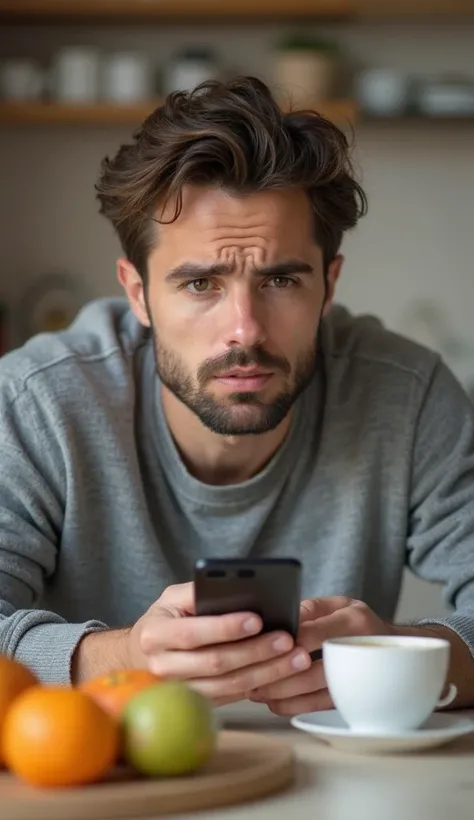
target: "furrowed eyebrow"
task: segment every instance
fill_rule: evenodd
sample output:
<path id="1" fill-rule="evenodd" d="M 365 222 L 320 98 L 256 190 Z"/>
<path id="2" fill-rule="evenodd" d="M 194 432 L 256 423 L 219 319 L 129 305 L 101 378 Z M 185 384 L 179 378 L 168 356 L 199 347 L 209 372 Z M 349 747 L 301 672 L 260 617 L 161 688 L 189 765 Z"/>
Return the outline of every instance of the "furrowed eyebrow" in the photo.
<path id="1" fill-rule="evenodd" d="M 209 266 L 186 262 L 171 270 L 166 277 L 166 281 L 170 282 L 177 281 L 190 280 L 215 276 L 231 275 L 232 271 L 230 266 L 223 264 L 208 265 Z"/>
<path id="2" fill-rule="evenodd" d="M 294 274 L 314 274 L 314 269 L 310 264 L 296 259 L 292 259 L 260 268 L 254 271 L 257 276 L 284 276 Z"/>
<path id="3" fill-rule="evenodd" d="M 224 264 L 216 264 L 208 266 L 185 262 L 170 271 L 166 277 L 166 282 L 173 282 L 211 277 L 214 276 L 229 276 L 233 274 L 233 270 L 231 266 Z M 263 277 L 274 276 L 284 276 L 294 274 L 314 274 L 313 267 L 308 263 L 295 259 L 291 259 L 282 262 L 260 268 L 254 268 L 253 273 L 257 276 Z"/>

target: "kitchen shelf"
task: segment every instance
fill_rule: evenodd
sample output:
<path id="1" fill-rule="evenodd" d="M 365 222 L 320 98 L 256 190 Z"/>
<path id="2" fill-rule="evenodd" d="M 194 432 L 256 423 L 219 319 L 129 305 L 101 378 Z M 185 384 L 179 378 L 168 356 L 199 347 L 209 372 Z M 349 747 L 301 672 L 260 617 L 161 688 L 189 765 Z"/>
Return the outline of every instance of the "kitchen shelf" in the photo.
<path id="1" fill-rule="evenodd" d="M 474 124 L 474 115 L 442 115 L 420 115 L 388 116 L 377 116 L 361 114 L 358 120 L 358 124 L 363 124 L 376 125 L 382 127 L 408 126 L 410 125 L 417 126 L 419 125 L 428 127 L 429 125 L 438 127 L 443 125 L 450 126 L 461 126 L 472 127 Z"/>
<path id="2" fill-rule="evenodd" d="M 72 22 L 84 21 L 135 22 L 159 20 L 197 20 L 216 21 L 236 19 L 245 20 L 313 20 L 322 19 L 401 20 L 461 18 L 474 19 L 474 0 L 0 0 L 0 19 L 4 21 L 37 22 L 55 21 Z"/>
<path id="3" fill-rule="evenodd" d="M 229 19 L 233 18 L 248 19 L 307 19 L 328 18 L 333 19 L 350 16 L 353 10 L 353 0 L 0 0 L 0 18 L 20 20 L 54 20 L 72 21 L 83 20 L 134 21 L 200 19 Z"/>
<path id="4" fill-rule="evenodd" d="M 100 103 L 83 105 L 76 104 L 38 103 L 14 103 L 0 102 L 0 125 L 100 125 L 104 126 L 117 125 L 125 125 L 138 126 L 152 110 L 160 104 L 160 99 L 146 103 L 142 103 L 138 105 L 119 106 Z M 328 101 L 315 104 L 310 102 L 305 106 L 297 105 L 298 108 L 305 107 L 315 110 L 340 125 L 354 122 L 357 115 L 357 105 L 351 100 L 341 100 Z"/>
<path id="5" fill-rule="evenodd" d="M 414 21 L 428 18 L 433 19 L 460 18 L 474 18 L 474 0 L 354 0 L 354 13 L 361 18 L 368 18 L 374 20 L 400 20 Z"/>
<path id="6" fill-rule="evenodd" d="M 98 103 L 83 105 L 67 105 L 55 103 L 16 103 L 0 102 L 0 126 L 53 125 L 96 126 L 128 126 L 137 127 L 163 100 L 157 99 L 147 103 L 123 106 Z M 404 116 L 388 117 L 377 117 L 361 112 L 354 100 L 341 99 L 315 103 L 310 101 L 305 105 L 298 105 L 297 108 L 308 108 L 323 115 L 340 127 L 348 126 L 375 125 L 382 128 L 417 126 L 461 126 L 470 127 L 474 126 L 474 116 L 456 115 L 432 115 L 408 114 Z"/>
<path id="7" fill-rule="evenodd" d="M 89 104 L 27 103 L 0 102 L 0 125 L 5 126 L 51 125 L 98 126 L 137 126 L 163 101 L 158 98 L 148 103 L 123 106 L 100 103 Z M 474 116 L 456 115 L 429 115 L 379 116 L 367 115 L 360 111 L 356 102 L 349 99 L 339 99 L 316 103 L 310 101 L 305 105 L 298 104 L 297 109 L 306 108 L 317 111 L 340 126 L 375 125 L 382 127 L 418 125 L 457 125 L 469 127 L 474 125 Z"/>

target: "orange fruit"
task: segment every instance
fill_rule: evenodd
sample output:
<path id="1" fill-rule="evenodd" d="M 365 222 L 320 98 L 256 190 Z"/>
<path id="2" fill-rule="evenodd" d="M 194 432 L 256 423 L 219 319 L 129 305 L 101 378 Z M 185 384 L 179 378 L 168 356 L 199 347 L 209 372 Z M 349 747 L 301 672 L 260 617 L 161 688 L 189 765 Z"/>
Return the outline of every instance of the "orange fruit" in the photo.
<path id="1" fill-rule="evenodd" d="M 51 686 L 37 686 L 28 690 L 18 697 L 9 710 L 4 724 L 3 743 L 5 761 L 9 769 L 17 776 L 33 786 L 60 787 L 84 784 L 100 780 L 114 764 L 118 755 L 119 731 L 117 722 L 84 693 L 76 689 Z"/>
<path id="2" fill-rule="evenodd" d="M 124 669 L 111 672 L 105 675 L 86 681 L 79 686 L 80 690 L 88 695 L 106 711 L 114 717 L 119 718 L 127 702 L 138 692 L 161 681 L 160 678 L 143 669 Z"/>
<path id="3" fill-rule="evenodd" d="M 0 655 L 0 765 L 1 767 L 3 758 L 2 745 L 3 726 L 7 712 L 16 698 L 23 692 L 30 687 L 36 685 L 38 681 L 35 675 L 25 666 L 19 662 L 5 656 Z"/>

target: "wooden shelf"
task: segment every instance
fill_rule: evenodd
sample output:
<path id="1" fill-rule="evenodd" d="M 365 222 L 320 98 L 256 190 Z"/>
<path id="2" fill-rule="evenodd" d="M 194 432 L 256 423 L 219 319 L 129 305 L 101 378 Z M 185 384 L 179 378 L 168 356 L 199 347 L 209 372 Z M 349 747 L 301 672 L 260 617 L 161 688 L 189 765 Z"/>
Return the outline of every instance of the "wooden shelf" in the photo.
<path id="1" fill-rule="evenodd" d="M 423 126 L 427 127 L 432 126 L 461 126 L 472 127 L 474 124 L 474 115 L 414 115 L 396 116 L 392 117 L 388 116 L 377 116 L 361 114 L 357 125 L 365 124 L 388 128 L 412 126 Z"/>
<path id="2" fill-rule="evenodd" d="M 19 103 L 0 103 L 0 124 L 5 125 L 118 125 L 138 125 L 161 102 L 159 100 L 146 104 L 123 106 L 108 105 L 99 103 L 95 104 Z"/>
<path id="3" fill-rule="evenodd" d="M 4 19 L 69 20 L 92 19 L 119 20 L 187 19 L 265 18 L 269 19 L 334 18 L 350 16 L 353 9 L 353 0 L 0 0 L 0 17 Z"/>
<path id="4" fill-rule="evenodd" d="M 86 125 L 116 126 L 123 125 L 138 126 L 152 110 L 160 104 L 160 99 L 149 103 L 127 106 L 117 106 L 105 104 L 69 105 L 50 103 L 10 103 L 0 102 L 0 124 L 4 126 L 11 125 Z M 331 100 L 326 102 L 316 104 L 308 103 L 305 107 L 315 110 L 338 124 L 353 123 L 356 118 L 357 110 L 356 104 L 350 100 Z"/>
<path id="5" fill-rule="evenodd" d="M 354 0 L 354 12 L 358 17 L 379 20 L 394 20 L 398 19 L 409 20 L 432 18 L 432 19 L 452 17 L 474 18 L 474 0 Z"/>
<path id="6" fill-rule="evenodd" d="M 161 99 L 146 103 L 127 106 L 118 106 L 101 103 L 81 105 L 46 103 L 18 103 L 0 102 L 0 126 L 36 126 L 49 125 L 60 126 L 64 125 L 81 126 L 138 126 L 154 108 L 161 104 Z M 470 127 L 474 125 L 474 116 L 437 116 L 407 115 L 394 117 L 386 116 L 377 117 L 365 114 L 360 111 L 355 101 L 341 99 L 316 103 L 309 101 L 296 107 L 317 111 L 341 127 L 347 126 L 374 125 L 386 128 L 403 126 L 434 125 L 457 125 Z"/>
<path id="7" fill-rule="evenodd" d="M 474 0 L 0 0 L 0 19 L 25 22 L 58 21 L 116 21 L 189 20 L 222 20 L 229 19 L 266 20 L 341 19 L 412 20 L 429 18 L 440 19 L 451 17 L 474 18 Z"/>

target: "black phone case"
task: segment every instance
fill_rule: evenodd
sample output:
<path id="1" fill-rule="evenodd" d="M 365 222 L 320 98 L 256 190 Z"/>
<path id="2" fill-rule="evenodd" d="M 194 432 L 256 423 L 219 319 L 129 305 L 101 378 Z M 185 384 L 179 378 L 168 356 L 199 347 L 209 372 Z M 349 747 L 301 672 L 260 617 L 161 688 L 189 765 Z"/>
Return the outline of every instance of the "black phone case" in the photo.
<path id="1" fill-rule="evenodd" d="M 263 619 L 263 632 L 279 630 L 287 632 L 295 638 L 298 630 L 301 595 L 301 563 L 295 559 L 202 559 L 197 562 L 195 568 L 195 606 L 197 615 L 218 615 L 240 611 L 249 611 L 257 613 Z"/>

